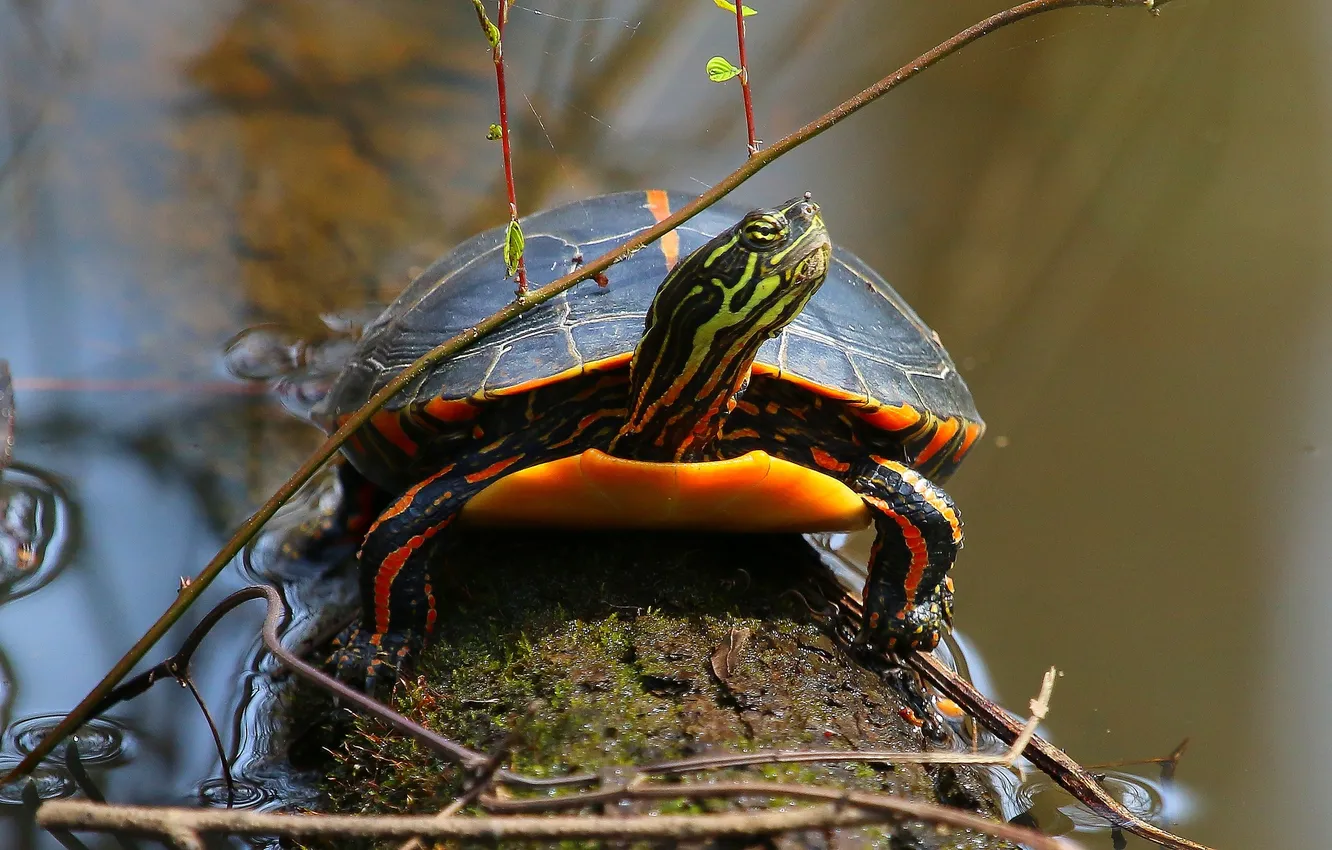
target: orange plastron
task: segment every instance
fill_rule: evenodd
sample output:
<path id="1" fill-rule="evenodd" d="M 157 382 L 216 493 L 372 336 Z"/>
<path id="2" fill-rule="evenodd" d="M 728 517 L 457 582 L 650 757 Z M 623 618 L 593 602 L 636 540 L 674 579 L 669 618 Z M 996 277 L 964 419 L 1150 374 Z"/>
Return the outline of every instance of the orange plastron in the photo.
<path id="1" fill-rule="evenodd" d="M 697 463 L 652 463 L 621 459 L 595 450 L 528 468 L 498 480 L 475 496 L 464 508 L 461 518 L 469 525 L 499 527 L 549 527 L 580 529 L 682 529 L 711 531 L 781 533 L 788 532 L 847 531 L 867 527 L 871 517 L 861 497 L 839 481 L 817 471 L 756 451 L 732 459 Z"/>

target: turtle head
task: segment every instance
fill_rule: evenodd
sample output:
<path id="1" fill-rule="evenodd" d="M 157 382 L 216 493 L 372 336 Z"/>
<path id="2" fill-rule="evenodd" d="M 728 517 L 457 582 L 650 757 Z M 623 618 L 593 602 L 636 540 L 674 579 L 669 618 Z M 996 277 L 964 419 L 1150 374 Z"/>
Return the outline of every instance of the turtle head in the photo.
<path id="1" fill-rule="evenodd" d="M 817 206 L 807 194 L 770 209 L 754 210 L 681 261 L 664 279 L 649 309 L 644 333 L 631 362 L 631 389 L 628 418 L 610 449 L 615 455 L 650 461 L 694 461 L 707 459 L 725 418 L 743 388 L 760 345 L 794 320 L 825 279 L 831 256 L 831 242 Z"/>

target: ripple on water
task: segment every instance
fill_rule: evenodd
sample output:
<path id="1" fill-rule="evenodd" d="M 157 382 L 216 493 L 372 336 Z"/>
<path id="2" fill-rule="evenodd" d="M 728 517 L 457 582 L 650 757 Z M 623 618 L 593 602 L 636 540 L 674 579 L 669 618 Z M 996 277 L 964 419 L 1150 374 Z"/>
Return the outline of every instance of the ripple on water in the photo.
<path id="1" fill-rule="evenodd" d="M 1134 815 L 1153 823 L 1179 823 L 1187 819 L 1191 807 L 1187 791 L 1174 782 L 1155 780 L 1122 771 L 1108 771 L 1103 774 L 1102 787 Z M 1030 813 L 1043 830 L 1056 834 L 1072 831 L 1109 831 L 1110 827 L 1105 820 L 1074 799 L 1043 774 L 1034 774 L 1017 789 L 1016 800 L 1019 810 Z"/>
<path id="2" fill-rule="evenodd" d="M 128 760 L 130 756 L 129 733 L 115 721 L 103 718 L 98 718 L 87 722 L 73 738 L 80 761 L 86 765 L 104 765 Z M 56 714 L 34 716 L 16 721 L 9 729 L 13 749 L 24 755 L 32 752 L 64 716 Z M 63 761 L 70 738 L 55 747 L 48 761 Z"/>
<path id="3" fill-rule="evenodd" d="M 274 795 L 258 785 L 239 778 L 233 778 L 233 784 L 229 787 L 223 777 L 215 777 L 201 783 L 198 790 L 198 798 L 204 806 L 218 808 L 247 809 L 259 808 L 276 800 Z"/>
<path id="4" fill-rule="evenodd" d="M 27 465 L 15 463 L 0 474 L 0 604 L 28 594 L 47 584 L 67 562 L 72 534 L 70 505 L 61 488 L 49 474 Z"/>
<path id="5" fill-rule="evenodd" d="M 35 768 L 28 777 L 7 785 L 0 785 L 0 805 L 24 805 L 23 790 L 28 783 L 32 782 L 39 798 L 43 800 L 57 799 L 73 795 L 77 789 L 72 777 L 62 766 L 51 764 L 43 764 Z M 0 775 L 5 774 L 18 765 L 19 761 L 0 759 Z"/>

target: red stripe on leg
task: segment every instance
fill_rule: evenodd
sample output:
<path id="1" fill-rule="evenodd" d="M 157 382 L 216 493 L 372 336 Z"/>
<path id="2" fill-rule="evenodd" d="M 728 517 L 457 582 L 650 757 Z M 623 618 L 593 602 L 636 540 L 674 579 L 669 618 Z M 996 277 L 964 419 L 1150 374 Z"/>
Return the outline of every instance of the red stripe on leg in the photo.
<path id="1" fill-rule="evenodd" d="M 898 619 L 904 619 L 906 610 L 914 606 L 916 595 L 929 559 L 924 538 L 919 529 L 908 519 L 890 508 L 887 502 L 878 498 L 861 494 L 862 498 L 888 517 L 894 520 L 898 525 L 910 554 L 910 562 L 903 584 L 903 590 L 906 601 L 906 608 L 897 613 Z"/>
<path id="2" fill-rule="evenodd" d="M 451 523 L 452 516 L 420 534 L 413 536 L 406 543 L 389 553 L 382 561 L 376 573 L 374 589 L 375 613 L 375 635 L 381 635 L 389 631 L 390 612 L 389 608 L 390 594 L 393 583 L 413 553 L 432 537 Z"/>
<path id="3" fill-rule="evenodd" d="M 452 471 L 455 465 L 449 464 L 438 471 L 410 488 L 391 506 L 380 515 L 371 526 L 367 534 L 373 533 L 383 522 L 397 517 L 407 510 L 418 494 L 423 488 Z"/>

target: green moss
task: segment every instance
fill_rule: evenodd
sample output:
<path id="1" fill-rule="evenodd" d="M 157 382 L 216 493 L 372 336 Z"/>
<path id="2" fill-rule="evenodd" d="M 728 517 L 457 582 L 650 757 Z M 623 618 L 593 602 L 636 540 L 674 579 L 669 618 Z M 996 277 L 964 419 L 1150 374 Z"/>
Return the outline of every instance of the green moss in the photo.
<path id="1" fill-rule="evenodd" d="M 454 555 L 455 575 L 472 577 L 445 587 L 439 634 L 395 697 L 398 709 L 476 750 L 491 751 L 512 734 L 506 766 L 535 776 L 555 776 L 715 752 L 807 747 L 920 750 L 920 730 L 902 718 L 900 697 L 880 676 L 855 664 L 803 602 L 817 595 L 812 557 L 798 538 L 590 537 L 484 537 Z M 360 720 L 335 753 L 326 788 L 332 808 L 358 812 L 426 811 L 441 808 L 463 791 L 464 777 L 452 765 L 369 721 Z M 935 799 L 935 782 L 925 768 L 854 763 L 839 764 L 769 764 L 708 774 L 726 778 L 809 783 Z M 653 803 L 652 811 L 691 813 L 734 809 L 734 801 L 707 799 Z M 910 828 L 910 847 L 951 847 L 962 839 Z M 878 833 L 888 847 L 907 836 L 902 828 Z M 784 805 L 790 801 L 745 800 L 745 807 Z M 967 847 L 996 846 L 967 838 Z"/>

